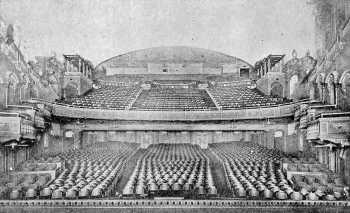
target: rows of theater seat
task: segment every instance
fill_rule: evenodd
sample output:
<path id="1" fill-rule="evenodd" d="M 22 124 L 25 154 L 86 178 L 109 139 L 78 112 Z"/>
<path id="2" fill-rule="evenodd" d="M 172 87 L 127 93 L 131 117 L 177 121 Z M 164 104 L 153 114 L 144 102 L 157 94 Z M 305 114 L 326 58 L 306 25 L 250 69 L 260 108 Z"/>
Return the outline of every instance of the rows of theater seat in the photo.
<path id="1" fill-rule="evenodd" d="M 45 199 L 67 199 L 90 198 L 100 198 L 113 195 L 113 190 L 122 171 L 123 166 L 128 158 L 137 148 L 137 144 L 119 143 L 104 143 L 104 145 L 96 144 L 84 149 L 76 150 L 76 149 L 67 151 L 56 156 L 64 165 L 52 180 L 49 175 L 42 171 L 35 174 L 36 169 L 30 168 L 29 170 L 34 171 L 34 174 L 22 176 L 18 178 L 13 178 L 7 183 L 0 187 L 0 194 L 2 199 L 36 199 L 40 198 Z"/>
<path id="2" fill-rule="evenodd" d="M 233 85 L 222 85 L 212 86 L 208 88 L 208 90 L 217 103 L 221 106 L 222 109 L 231 109 L 249 107 L 261 107 L 275 105 L 283 102 L 282 100 L 277 98 L 273 98 L 262 94 L 261 92 L 256 89 L 251 89 L 246 86 L 237 84 L 239 85 L 231 84 Z"/>
<path id="3" fill-rule="evenodd" d="M 68 100 L 64 103 L 66 103 L 79 107 L 102 109 L 125 110 L 129 105 L 136 97 L 141 88 L 137 85 L 123 86 L 103 85 L 97 89 L 93 89 L 85 95 L 80 97 L 74 97 Z"/>
<path id="4" fill-rule="evenodd" d="M 61 167 L 61 164 L 59 164 L 60 158 L 49 157 L 45 158 L 32 159 L 25 162 L 19 165 L 15 170 L 8 174 L 4 174 L 0 175 L 0 199 L 18 199 L 25 198 L 29 199 L 33 198 L 37 196 L 39 191 L 43 188 L 48 184 L 49 184 L 52 178 Z"/>
<path id="5" fill-rule="evenodd" d="M 182 144 L 160 144 L 156 145 L 151 145 L 146 151 L 140 160 L 139 160 L 122 193 L 124 197 L 139 197 L 162 196 L 200 197 L 217 196 L 217 191 L 215 187 L 209 165 L 209 159 L 200 148 L 198 145 Z"/>
<path id="6" fill-rule="evenodd" d="M 310 192 L 314 192 L 315 196 L 314 197 L 318 199 L 333 200 L 342 199 L 347 192 L 344 190 L 346 186 L 343 179 L 338 175 L 329 169 L 324 164 L 320 164 L 316 159 L 312 158 L 296 158 L 291 157 L 283 159 L 283 168 L 287 175 L 292 179 L 295 186 L 301 190 L 302 194 L 305 194 Z"/>
<path id="7" fill-rule="evenodd" d="M 211 145 L 211 149 L 216 153 L 223 162 L 226 170 L 226 175 L 231 188 L 235 197 L 253 199 L 272 199 L 285 200 L 289 199 L 294 200 L 337 200 L 344 199 L 345 194 L 335 190 L 337 187 L 326 186 L 319 188 L 323 184 L 319 184 L 315 178 L 311 179 L 309 183 L 303 182 L 305 179 L 299 179 L 296 183 L 294 179 L 288 179 L 281 165 L 281 155 L 278 151 L 267 149 L 261 146 L 252 143 L 244 142 L 232 142 L 234 143 L 217 144 Z"/>
<path id="8" fill-rule="evenodd" d="M 136 110 L 153 111 L 151 110 L 170 111 L 185 111 L 208 110 L 216 110 L 215 104 L 214 104 L 209 96 L 206 91 L 193 88 L 168 88 L 154 87 L 149 90 L 143 90 L 142 92 L 134 104 L 133 103 L 132 109 Z"/>

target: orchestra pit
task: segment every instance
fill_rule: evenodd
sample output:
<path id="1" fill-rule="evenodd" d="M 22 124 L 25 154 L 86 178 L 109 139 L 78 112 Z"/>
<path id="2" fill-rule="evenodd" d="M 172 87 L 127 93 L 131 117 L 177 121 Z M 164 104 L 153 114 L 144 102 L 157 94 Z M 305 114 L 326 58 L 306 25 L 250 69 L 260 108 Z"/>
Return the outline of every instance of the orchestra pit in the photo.
<path id="1" fill-rule="evenodd" d="M 63 62 L 54 57 L 39 56 L 33 61 L 25 61 L 20 50 L 15 43 L 9 43 L 9 34 L 2 34 L 9 25 L 3 22 L 0 26 L 0 40 L 1 45 L 0 106 L 0 212 L 141 212 L 349 212 L 350 156 L 350 91 L 350 74 L 348 61 L 350 31 L 349 22 L 345 22 L 336 32 L 343 32 L 333 39 L 325 35 L 319 48 L 322 55 L 311 56 L 308 51 L 300 56 L 294 51 L 285 55 L 270 54 L 252 65 L 239 58 L 211 50 L 184 46 L 157 47 L 133 51 L 110 58 L 95 66 L 88 60 L 79 55 L 63 55 Z M 323 4 L 319 3 L 316 12 L 324 16 L 332 10 L 322 10 Z M 323 22 L 325 28 L 318 29 L 328 32 L 337 28 Z"/>

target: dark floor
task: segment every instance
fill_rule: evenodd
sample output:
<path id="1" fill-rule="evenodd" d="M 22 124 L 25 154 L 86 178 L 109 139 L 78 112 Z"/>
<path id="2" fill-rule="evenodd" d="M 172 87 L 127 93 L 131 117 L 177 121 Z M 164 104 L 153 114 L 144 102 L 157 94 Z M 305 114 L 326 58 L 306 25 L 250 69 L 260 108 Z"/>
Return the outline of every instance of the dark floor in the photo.
<path id="1" fill-rule="evenodd" d="M 140 149 L 128 160 L 123 172 L 121 178 L 118 183 L 116 187 L 116 191 L 120 193 L 122 192 L 126 184 L 129 179 L 129 178 L 133 172 L 137 163 L 137 160 L 140 159 L 141 155 L 143 154 L 144 150 Z"/>
<path id="2" fill-rule="evenodd" d="M 207 150 L 205 150 L 206 155 L 209 157 L 210 161 L 210 167 L 215 185 L 218 191 L 218 194 L 222 197 L 232 197 L 233 195 L 231 190 L 229 189 L 228 184 L 226 180 L 225 171 L 222 162 L 217 158 L 215 156 L 208 148 Z"/>

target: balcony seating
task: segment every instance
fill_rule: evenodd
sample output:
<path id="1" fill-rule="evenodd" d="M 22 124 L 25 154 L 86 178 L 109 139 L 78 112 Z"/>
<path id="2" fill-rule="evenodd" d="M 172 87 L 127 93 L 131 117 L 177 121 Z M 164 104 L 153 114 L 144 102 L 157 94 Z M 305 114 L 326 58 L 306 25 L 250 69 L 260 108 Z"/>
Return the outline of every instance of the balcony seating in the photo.
<path id="1" fill-rule="evenodd" d="M 156 145 L 151 145 L 146 151 L 142 157 L 138 162 L 133 172 L 123 190 L 123 197 L 166 196 L 200 197 L 209 196 L 218 196 L 214 185 L 211 172 L 209 166 L 209 160 L 198 146 L 187 144 L 160 144 Z"/>
<path id="2" fill-rule="evenodd" d="M 65 101 L 65 103 L 73 105 L 79 107 L 87 108 L 104 109 L 125 110 L 131 102 L 136 96 L 140 89 L 139 85 L 125 86 L 117 86 L 109 85 L 111 86 L 103 85 L 98 89 L 93 89 L 84 96 L 71 98 L 70 100 Z"/>
<path id="3" fill-rule="evenodd" d="M 218 85 L 209 87 L 208 90 L 217 103 L 221 106 L 223 110 L 234 109 L 239 108 L 258 107 L 262 107 L 276 105 L 283 102 L 281 99 L 275 98 L 270 97 L 263 94 L 257 89 L 251 89 L 246 86 L 240 84 L 222 85 Z"/>
<path id="4" fill-rule="evenodd" d="M 216 110 L 215 104 L 212 101 L 210 97 L 205 90 L 201 90 L 194 88 L 171 88 L 153 87 L 149 90 L 143 90 L 142 92 L 133 105 L 131 109 L 133 110 L 156 111 L 195 111 Z"/>

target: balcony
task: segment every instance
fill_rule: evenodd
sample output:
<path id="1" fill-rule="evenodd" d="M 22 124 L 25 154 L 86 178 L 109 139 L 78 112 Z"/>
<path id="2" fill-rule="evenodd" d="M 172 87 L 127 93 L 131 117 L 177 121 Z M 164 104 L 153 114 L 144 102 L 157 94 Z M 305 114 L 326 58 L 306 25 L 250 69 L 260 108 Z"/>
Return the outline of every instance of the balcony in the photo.
<path id="1" fill-rule="evenodd" d="M 35 140 L 35 132 L 34 123 L 30 118 L 28 115 L 19 113 L 12 113 L 0 112 L 0 143 L 5 143 L 11 141 L 19 141 L 23 139 Z"/>
<path id="2" fill-rule="evenodd" d="M 59 117 L 92 119 L 115 120 L 125 120 L 152 121 L 198 121 L 221 120 L 233 120 L 256 119 L 278 118 L 289 117 L 293 116 L 295 107 L 298 103 L 292 103 L 276 105 L 277 106 L 246 108 L 229 110 L 215 111 L 145 111 L 129 110 L 116 110 L 104 109 L 82 108 L 65 104 L 51 103 L 53 110 L 53 115 Z"/>
<path id="3" fill-rule="evenodd" d="M 309 122 L 307 129 L 307 140 L 313 141 L 322 144 L 326 142 L 331 142 L 329 143 L 337 144 L 342 146 L 346 146 L 350 145 L 349 143 L 350 125 L 350 113 L 321 113 L 318 118 L 314 120 Z"/>

